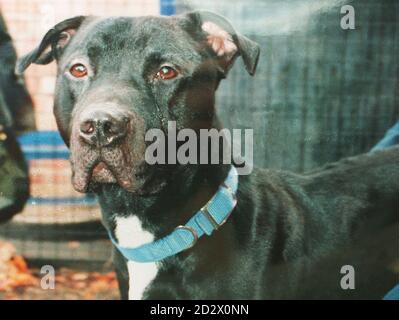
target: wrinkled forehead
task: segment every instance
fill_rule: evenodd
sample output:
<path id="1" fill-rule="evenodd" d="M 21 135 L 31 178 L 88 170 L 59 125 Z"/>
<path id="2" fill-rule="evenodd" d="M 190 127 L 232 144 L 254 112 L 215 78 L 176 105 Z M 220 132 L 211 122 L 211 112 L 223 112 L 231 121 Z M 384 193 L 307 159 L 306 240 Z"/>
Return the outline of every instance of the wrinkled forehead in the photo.
<path id="1" fill-rule="evenodd" d="M 70 59 L 74 56 L 84 56 L 88 58 L 93 65 L 100 64 L 104 61 L 113 63 L 114 67 L 118 64 L 127 64 L 132 63 L 139 64 L 143 64 L 147 62 L 170 62 L 179 64 L 183 67 L 201 59 L 198 52 L 199 44 L 182 28 L 180 18 L 154 17 L 116 17 L 114 18 L 96 18 L 92 20 L 86 25 L 81 28 L 76 35 L 71 49 L 67 55 Z"/>

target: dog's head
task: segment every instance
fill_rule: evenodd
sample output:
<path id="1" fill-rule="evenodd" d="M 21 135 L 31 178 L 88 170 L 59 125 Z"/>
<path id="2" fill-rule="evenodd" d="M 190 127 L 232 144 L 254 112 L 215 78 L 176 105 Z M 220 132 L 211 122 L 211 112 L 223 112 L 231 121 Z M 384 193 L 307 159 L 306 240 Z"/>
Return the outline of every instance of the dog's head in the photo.
<path id="1" fill-rule="evenodd" d="M 215 91 L 221 79 L 225 77 L 237 56 L 242 56 L 247 71 L 253 76 L 259 55 L 259 46 L 247 38 L 236 33 L 228 21 L 219 15 L 208 12 L 193 12 L 173 17 L 129 17 L 101 18 L 81 16 L 66 20 L 56 25 L 46 34 L 38 47 L 19 61 L 16 69 L 17 73 L 23 72 L 31 63 L 46 64 L 56 59 L 58 66 L 58 73 L 54 107 L 58 126 L 65 141 L 70 146 L 74 188 L 85 193 L 90 182 L 105 183 L 117 183 L 126 190 L 139 193 L 156 192 L 156 186 L 161 184 L 154 170 L 149 170 L 144 158 L 146 143 L 144 138 L 146 130 L 154 128 L 165 130 L 169 121 L 176 121 L 177 128 L 213 128 L 215 119 L 214 104 Z"/>

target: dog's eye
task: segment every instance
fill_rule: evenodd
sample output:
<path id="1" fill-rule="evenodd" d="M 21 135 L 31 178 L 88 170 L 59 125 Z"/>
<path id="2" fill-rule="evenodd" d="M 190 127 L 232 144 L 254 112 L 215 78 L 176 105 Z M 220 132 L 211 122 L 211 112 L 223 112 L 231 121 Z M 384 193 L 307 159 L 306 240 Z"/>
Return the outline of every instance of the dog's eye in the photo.
<path id="1" fill-rule="evenodd" d="M 157 73 L 155 77 L 156 79 L 169 80 L 175 78 L 178 74 L 178 72 L 176 70 L 169 66 L 162 66 L 160 70 Z"/>
<path id="2" fill-rule="evenodd" d="M 74 65 L 70 68 L 70 71 L 71 75 L 77 78 L 81 78 L 86 76 L 87 74 L 87 68 L 82 64 L 79 63 Z"/>

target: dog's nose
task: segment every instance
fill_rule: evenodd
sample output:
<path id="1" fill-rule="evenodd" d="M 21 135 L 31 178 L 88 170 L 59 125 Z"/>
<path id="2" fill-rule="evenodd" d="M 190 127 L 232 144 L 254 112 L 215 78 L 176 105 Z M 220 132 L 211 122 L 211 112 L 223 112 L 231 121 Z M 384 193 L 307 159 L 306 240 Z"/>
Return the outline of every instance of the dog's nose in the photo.
<path id="1" fill-rule="evenodd" d="M 127 131 L 127 127 L 128 119 L 124 117 L 117 117 L 105 112 L 96 112 L 87 116 L 81 120 L 80 127 L 80 135 L 83 140 L 87 143 L 99 147 L 104 147 L 119 141 L 126 135 Z"/>

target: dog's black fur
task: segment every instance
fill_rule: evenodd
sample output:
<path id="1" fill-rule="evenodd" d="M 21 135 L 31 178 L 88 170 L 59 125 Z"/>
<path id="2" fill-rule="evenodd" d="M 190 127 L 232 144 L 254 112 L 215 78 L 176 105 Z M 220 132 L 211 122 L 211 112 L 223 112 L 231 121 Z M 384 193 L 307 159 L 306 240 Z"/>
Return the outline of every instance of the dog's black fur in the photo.
<path id="1" fill-rule="evenodd" d="M 35 129 L 33 110 L 33 104 L 30 96 L 26 89 L 23 77 L 15 75 L 14 69 L 17 59 L 16 53 L 10 36 L 7 30 L 5 22 L 0 13 L 0 86 L 0 90 L 2 93 L 2 115 L 8 112 L 9 116 L 7 118 L 3 118 L 2 124 L 8 127 L 12 127 L 17 134 Z"/>
<path id="2" fill-rule="evenodd" d="M 4 138 L 0 142 L 0 174 L 1 178 L 0 187 L 0 195 L 3 199 L 0 209 L 0 223 L 8 221 L 16 214 L 22 210 L 29 196 L 29 192 L 28 169 L 17 141 L 17 134 L 34 128 L 34 122 L 32 102 L 23 82 L 23 78 L 16 76 L 14 70 L 17 57 L 9 34 L 0 12 L 0 122 L 0 131 Z"/>
<path id="3" fill-rule="evenodd" d="M 214 109 L 214 94 L 221 79 L 225 77 L 235 58 L 240 54 L 249 73 L 254 74 L 259 54 L 259 46 L 236 32 L 226 20 L 210 12 L 195 12 L 171 18 L 152 17 L 99 19 L 92 17 L 78 17 L 61 22 L 49 31 L 38 48 L 19 61 L 17 69 L 20 73 L 31 63 L 48 63 L 54 59 L 58 60 L 58 72 L 55 113 L 61 133 L 72 152 L 73 184 L 78 191 L 94 190 L 98 195 L 106 228 L 113 234 L 115 216 L 138 216 L 144 228 L 159 238 L 172 232 L 176 226 L 183 224 L 210 198 L 226 176 L 229 167 L 225 165 L 147 165 L 144 160 L 144 131 L 152 127 L 164 130 L 168 120 L 176 120 L 178 128 L 220 128 Z M 239 176 L 238 204 L 226 224 L 211 236 L 202 238 L 193 248 L 163 261 L 155 280 L 145 289 L 144 298 L 186 299 L 289 298 L 380 298 L 399 278 L 389 267 L 399 256 L 394 228 L 399 219 L 399 147 L 387 151 L 350 158 L 304 175 L 272 170 L 255 169 L 250 176 Z M 129 122 L 123 130 L 123 138 L 112 144 L 104 144 L 100 139 L 103 132 L 89 139 L 80 132 L 88 117 L 107 116 L 115 123 Z M 356 290 L 342 290 L 340 286 L 340 268 L 346 264 L 353 265 L 357 273 Z M 122 297 L 127 299 L 128 277 L 125 259 L 116 250 L 115 259 Z M 173 80 L 160 80 L 155 77 L 161 65 L 166 63 L 173 66 L 180 73 Z M 77 62 L 86 65 L 89 74 L 81 79 L 74 79 L 68 70 Z M 213 33 L 203 26 L 207 21 L 223 30 Z M 227 41 L 222 51 L 214 42 Z M 380 252 L 392 248 L 392 252 L 385 254 Z M 233 53 L 227 52 L 229 46 L 234 48 Z"/>

